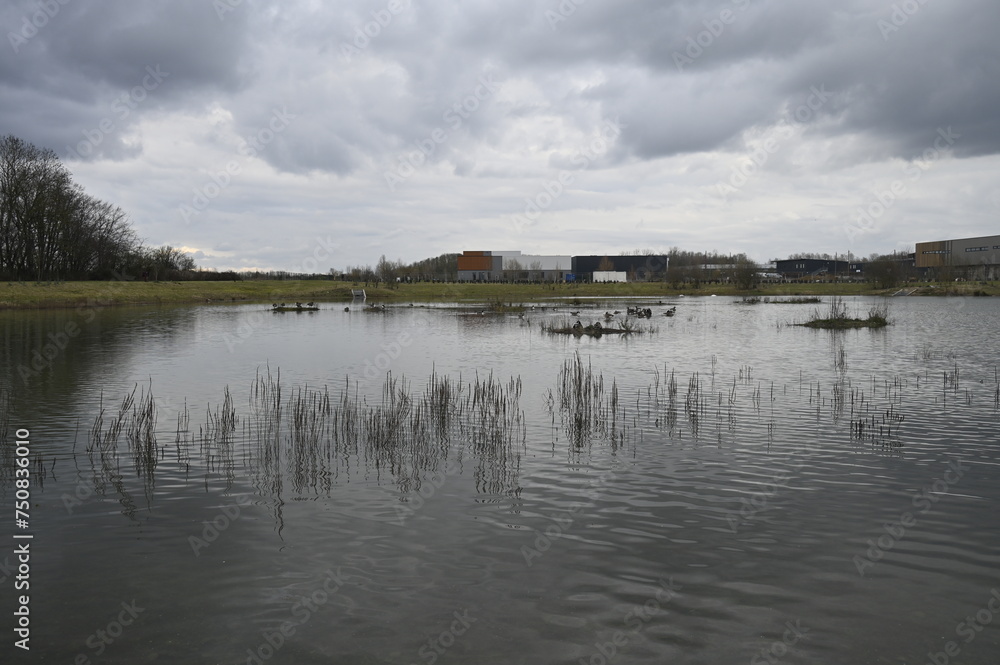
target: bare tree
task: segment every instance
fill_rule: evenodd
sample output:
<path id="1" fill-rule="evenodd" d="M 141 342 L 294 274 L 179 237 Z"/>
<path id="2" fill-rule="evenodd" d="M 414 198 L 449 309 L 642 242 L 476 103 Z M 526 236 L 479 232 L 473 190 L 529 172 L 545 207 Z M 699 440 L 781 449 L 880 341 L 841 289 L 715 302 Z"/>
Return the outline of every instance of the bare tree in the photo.
<path id="1" fill-rule="evenodd" d="M 890 255 L 881 255 L 873 254 L 870 258 L 865 268 L 866 276 L 870 278 L 878 288 L 882 288 L 887 289 L 896 287 L 902 279 L 903 271 L 901 264 L 897 257 Z"/>
<path id="2" fill-rule="evenodd" d="M 141 246 L 123 211 L 117 207 L 89 196 L 72 179 L 53 151 L 38 148 L 13 136 L 0 137 L 0 274 L 19 279 L 85 278 L 106 277 L 124 270 L 141 252 Z"/>
<path id="3" fill-rule="evenodd" d="M 733 274 L 734 280 L 738 288 L 744 290 L 749 290 L 755 288 L 760 280 L 759 272 L 761 268 L 744 254 L 740 254 L 735 257 Z"/>
<path id="4" fill-rule="evenodd" d="M 158 280 L 162 277 L 167 279 L 179 277 L 179 273 L 186 271 L 194 270 L 195 264 L 193 258 L 178 249 L 167 245 L 151 249 L 146 252 L 145 263 L 154 280 Z"/>

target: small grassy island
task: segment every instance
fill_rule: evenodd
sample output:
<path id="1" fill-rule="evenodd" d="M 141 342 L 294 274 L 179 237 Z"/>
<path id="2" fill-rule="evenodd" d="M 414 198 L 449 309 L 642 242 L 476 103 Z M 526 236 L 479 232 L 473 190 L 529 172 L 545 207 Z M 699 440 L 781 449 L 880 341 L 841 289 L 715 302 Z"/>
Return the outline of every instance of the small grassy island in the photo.
<path id="1" fill-rule="evenodd" d="M 836 296 L 832 299 L 829 311 L 823 317 L 817 310 L 809 321 L 797 325 L 813 328 L 826 329 L 881 328 L 889 325 L 888 314 L 888 304 L 884 301 L 870 307 L 867 318 L 849 317 L 846 305 L 841 297 Z"/>
<path id="2" fill-rule="evenodd" d="M 602 325 L 599 321 L 585 326 L 578 320 L 571 325 L 568 320 L 561 323 L 552 324 L 546 323 L 541 326 L 542 330 L 547 333 L 580 336 L 600 337 L 606 334 L 626 335 L 649 332 L 656 332 L 656 328 L 652 326 L 643 326 L 628 319 L 606 319 L 608 324 Z"/>

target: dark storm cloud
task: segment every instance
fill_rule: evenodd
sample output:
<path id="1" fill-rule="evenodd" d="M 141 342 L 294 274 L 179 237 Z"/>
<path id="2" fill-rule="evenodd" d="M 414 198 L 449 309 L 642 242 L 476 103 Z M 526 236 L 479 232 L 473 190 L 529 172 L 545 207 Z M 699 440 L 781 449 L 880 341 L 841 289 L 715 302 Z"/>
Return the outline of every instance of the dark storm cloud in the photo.
<path id="1" fill-rule="evenodd" d="M 1000 5 L 989 0 L 630 0 L 512 0 L 500 4 L 451 0 L 108 0 L 15 0 L 0 7 L 0 134 L 13 134 L 65 156 L 89 191 L 127 206 L 151 241 L 201 247 L 210 266 L 223 253 L 231 265 L 289 266 L 325 225 L 358 239 L 433 255 L 454 232 L 471 232 L 484 241 L 539 243 L 558 253 L 572 214 L 592 225 L 581 244 L 603 246 L 605 222 L 623 210 L 655 221 L 628 229 L 625 250 L 645 238 L 669 244 L 707 233 L 710 240 L 753 224 L 755 238 L 794 219 L 822 216 L 837 237 L 849 216 L 905 172 L 895 160 L 922 160 L 927 174 L 861 240 L 905 242 L 893 216 L 925 214 L 940 227 L 942 213 L 926 202 L 972 177 L 967 169 L 987 167 L 962 204 L 976 229 L 992 222 L 1000 195 L 988 180 L 994 161 L 971 162 L 1000 152 L 1000 44 L 992 34 L 1000 23 Z M 513 241 L 509 219 L 548 194 L 545 185 L 566 170 L 574 181 Z M 745 179 L 739 172 L 768 137 L 778 137 L 778 148 Z M 713 230 L 666 231 L 675 224 L 716 224 Z M 243 224 L 248 228 L 237 241 L 221 242 Z M 275 224 L 291 231 L 279 240 L 272 237 Z M 413 216 L 426 221 L 401 236 Z M 738 185 L 721 200 L 719 183 Z M 808 233 L 789 250 L 807 249 Z M 622 127 L 604 141 L 610 122 Z"/>
<path id="2" fill-rule="evenodd" d="M 622 115 L 632 121 L 622 140 L 640 160 L 728 147 L 748 128 L 777 124 L 805 102 L 817 87 L 829 92 L 808 119 L 825 123 L 823 131 L 832 137 L 855 132 L 869 137 L 869 153 L 854 156 L 859 161 L 895 156 L 911 158 L 923 152 L 939 127 L 962 127 L 968 140 L 955 145 L 956 155 L 993 154 L 1000 148 L 1000 88 L 994 84 L 1000 73 L 1000 49 L 993 33 L 1000 22 L 1000 5 L 983 0 L 952 3 L 918 2 L 775 2 L 740 0 L 733 2 L 675 3 L 652 7 L 637 3 L 610 7 L 587 3 L 557 24 L 549 39 L 525 46 L 529 58 L 545 67 L 605 67 L 616 71 L 616 79 L 585 94 L 610 116 Z"/>
<path id="3" fill-rule="evenodd" d="M 194 1 L 136 3 L 123 0 L 94 3 L 53 0 L 49 2 L 17 2 L 7 6 L 0 17 L 8 32 L 0 75 L 0 87 L 6 100 L 0 120 L 23 138 L 55 150 L 62 155 L 76 151 L 83 158 L 134 156 L 141 147 L 124 143 L 128 130 L 144 113 L 199 104 L 206 96 L 236 91 L 248 81 L 248 72 L 241 64 L 248 35 L 245 19 L 237 15 L 221 22 L 211 3 Z"/>
<path id="4" fill-rule="evenodd" d="M 374 2 L 313 5 L 220 1 L 225 11 L 209 2 L 68 2 L 29 40 L 3 59 L 4 122 L 13 132 L 61 151 L 110 118 L 116 129 L 88 157 L 134 155 L 142 146 L 124 143 L 125 129 L 144 113 L 159 109 L 200 108 L 214 98 L 224 99 L 241 134 L 252 135 L 263 127 L 276 104 L 296 109 L 299 120 L 260 156 L 284 170 L 347 173 L 374 159 L 390 159 L 443 124 L 442 116 L 487 70 L 502 78 L 552 82 L 553 95 L 539 111 L 563 116 L 583 129 L 602 118 L 622 117 L 628 125 L 620 147 L 639 160 L 717 149 L 742 149 L 740 137 L 749 128 L 774 125 L 806 101 L 815 86 L 830 93 L 808 120 L 822 120 L 825 134 L 858 133 L 872 138 L 857 160 L 921 154 L 939 127 L 953 126 L 964 138 L 954 146 L 959 155 L 990 154 L 1000 149 L 1000 89 L 995 85 L 1000 69 L 993 29 L 1000 24 L 1000 5 L 983 0 L 950 3 L 910 0 L 901 3 L 743 0 L 704 2 L 513 2 L 500 5 L 400 2 Z M 494 109 L 471 116 L 434 158 L 440 160 L 465 141 L 495 141 L 520 108 Z M 121 97 L 147 80 L 151 65 L 170 75 L 141 101 L 124 99 L 131 113 L 122 119 Z M 9 5 L 1 17 L 12 32 L 39 7 L 33 1 Z M 606 80 L 586 89 L 560 89 L 568 77 L 606 71 Z"/>

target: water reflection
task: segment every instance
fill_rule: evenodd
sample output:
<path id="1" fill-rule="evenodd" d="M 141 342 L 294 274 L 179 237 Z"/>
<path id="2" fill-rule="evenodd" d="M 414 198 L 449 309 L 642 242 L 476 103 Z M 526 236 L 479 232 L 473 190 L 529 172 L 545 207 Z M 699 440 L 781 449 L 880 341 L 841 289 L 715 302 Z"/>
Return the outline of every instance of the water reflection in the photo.
<path id="1" fill-rule="evenodd" d="M 519 404 L 522 386 L 518 377 L 503 383 L 492 375 L 467 381 L 432 373 L 422 393 L 414 394 L 407 379 L 387 375 L 379 398 L 370 401 L 349 378 L 335 394 L 326 386 L 284 388 L 278 371 L 272 374 L 269 368 L 255 376 L 245 412 L 239 413 L 227 385 L 220 405 L 207 407 L 205 422 L 193 430 L 186 402 L 178 417 L 173 444 L 164 443 L 157 429 L 157 411 L 152 385 L 133 388 L 110 412 L 102 403 L 88 434 L 87 452 L 95 495 L 117 494 L 124 515 L 134 522 L 139 508 L 124 480 L 123 468 L 140 482 L 147 506 L 152 503 L 160 464 L 170 456 L 187 473 L 204 474 L 206 486 L 214 479 L 221 479 L 228 494 L 241 474 L 247 477 L 260 496 L 268 498 L 280 532 L 283 501 L 328 497 L 336 486 L 373 476 L 377 483 L 394 483 L 403 502 L 420 491 L 427 478 L 443 473 L 451 462 L 459 469 L 471 465 L 477 493 L 493 495 L 518 494 L 521 458 L 526 441 L 524 415 Z M 4 459 L 5 476 L 12 467 L 13 460 Z"/>
<path id="2" fill-rule="evenodd" d="M 800 615 L 812 631 L 801 653 L 809 661 L 910 662 L 981 600 L 994 577 L 997 541 L 988 527 L 995 519 L 1000 392 L 993 339 L 1000 315 L 979 301 L 958 312 L 947 337 L 924 335 L 930 301 L 901 301 L 888 332 L 827 333 L 774 324 L 796 316 L 774 306 L 736 307 L 706 300 L 682 303 L 654 335 L 596 340 L 548 336 L 515 315 L 467 316 L 447 310 L 372 316 L 336 311 L 268 318 L 235 345 L 220 342 L 252 307 L 206 307 L 157 315 L 194 318 L 168 335 L 156 333 L 158 317 L 134 310 L 100 313 L 101 332 L 122 324 L 115 352 L 98 336 L 79 335 L 66 356 L 81 374 L 61 386 L 54 368 L 25 387 L 15 381 L 12 428 L 32 428 L 32 479 L 47 558 L 38 558 L 38 614 L 51 629 L 49 660 L 72 661 L 118 601 L 135 597 L 150 610 L 130 633 L 114 643 L 109 662 L 146 662 L 178 646 L 177 635 L 190 636 L 191 659 L 244 663 L 247 648 L 279 630 L 291 604 L 331 567 L 363 568 L 365 581 L 342 590 L 347 608 L 332 603 L 268 662 L 351 661 L 407 662 L 456 608 L 470 607 L 482 626 L 459 661 L 509 662 L 509 644 L 519 644 L 525 662 L 572 662 L 591 658 L 595 640 L 607 645 L 631 607 L 646 600 L 650 582 L 675 575 L 684 588 L 619 654 L 622 661 L 745 662 L 770 643 L 773 628 Z M 916 490 L 934 507 L 862 577 L 853 563 L 912 502 Z M 365 371 L 403 331 L 413 340 L 385 371 Z M 954 489 L 939 493 L 934 481 L 953 460 L 971 468 Z M 3 446 L 1 494 L 11 495 L 13 458 Z M 903 629 L 885 631 L 887 618 L 902 616 Z M 524 546 L 546 554 L 525 563 Z"/>

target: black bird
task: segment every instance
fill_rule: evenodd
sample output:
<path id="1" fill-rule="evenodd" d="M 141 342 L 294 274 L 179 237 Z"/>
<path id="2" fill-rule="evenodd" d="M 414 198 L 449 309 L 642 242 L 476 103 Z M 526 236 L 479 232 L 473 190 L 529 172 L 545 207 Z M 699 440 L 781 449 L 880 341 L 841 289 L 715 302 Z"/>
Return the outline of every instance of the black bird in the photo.
<path id="1" fill-rule="evenodd" d="M 349 307 L 345 307 L 344 310 L 345 312 L 349 312 L 350 310 L 350 308 Z"/>

